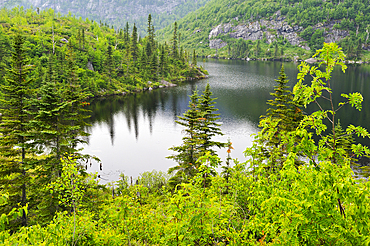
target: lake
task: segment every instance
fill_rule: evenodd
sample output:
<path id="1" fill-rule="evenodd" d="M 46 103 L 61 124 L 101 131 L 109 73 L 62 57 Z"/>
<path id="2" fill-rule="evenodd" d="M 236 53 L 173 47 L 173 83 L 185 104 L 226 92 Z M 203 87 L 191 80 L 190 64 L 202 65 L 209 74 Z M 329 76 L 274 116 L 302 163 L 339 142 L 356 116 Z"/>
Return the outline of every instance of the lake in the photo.
<path id="1" fill-rule="evenodd" d="M 274 90 L 282 62 L 225 60 L 208 59 L 207 61 L 198 61 L 198 65 L 202 65 L 210 74 L 209 78 L 204 80 L 185 82 L 175 87 L 159 89 L 125 96 L 114 96 L 96 99 L 91 102 L 90 109 L 92 113 L 88 123 L 92 125 L 85 130 L 91 134 L 88 138 L 88 144 L 84 146 L 84 152 L 99 157 L 102 162 L 102 171 L 96 162 L 87 170 L 99 173 L 104 183 L 118 179 L 120 173 L 130 176 L 137 177 L 141 172 L 156 170 L 165 171 L 176 164 L 173 160 L 165 159 L 174 152 L 167 148 L 182 144 L 183 128 L 174 121 L 187 110 L 189 97 L 195 89 L 203 91 L 206 84 L 210 84 L 213 97 L 217 98 L 215 107 L 219 109 L 221 129 L 225 136 L 215 138 L 226 143 L 229 138 L 234 148 L 231 154 L 232 158 L 236 158 L 240 161 L 246 161 L 243 151 L 252 145 L 253 134 L 258 132 L 258 124 L 260 116 L 266 112 L 267 106 L 266 101 L 271 98 L 270 93 Z M 347 105 L 338 112 L 338 117 L 343 127 L 349 124 L 360 125 L 368 129 L 370 118 L 370 65 L 350 65 L 344 75 L 339 68 L 334 71 L 332 78 L 334 101 L 337 105 L 342 100 L 339 94 L 359 91 L 364 96 L 363 109 L 359 112 Z M 298 63 L 287 62 L 284 66 L 291 87 L 296 81 Z M 225 160 L 227 154 L 225 149 L 218 151 L 220 158 Z M 308 113 L 317 108 L 313 105 L 303 110 Z M 362 143 L 370 145 L 368 140 L 358 140 Z"/>

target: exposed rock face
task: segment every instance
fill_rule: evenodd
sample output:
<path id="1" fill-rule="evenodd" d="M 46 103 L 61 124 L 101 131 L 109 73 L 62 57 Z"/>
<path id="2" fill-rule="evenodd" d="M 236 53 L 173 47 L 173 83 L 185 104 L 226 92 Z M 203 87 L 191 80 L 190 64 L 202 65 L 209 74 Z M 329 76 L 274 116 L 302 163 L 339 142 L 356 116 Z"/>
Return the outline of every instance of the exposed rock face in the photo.
<path id="1" fill-rule="evenodd" d="M 94 71 L 94 69 L 93 65 L 91 61 L 88 61 L 87 65 L 87 69 L 88 69 L 92 71 Z"/>
<path id="2" fill-rule="evenodd" d="M 312 28 L 315 29 L 324 29 L 324 35 L 326 44 L 327 43 L 333 42 L 337 42 L 346 37 L 349 36 L 349 32 L 348 31 L 335 29 L 332 27 L 339 21 L 331 21 L 331 22 L 323 24 L 324 23 L 319 23 Z"/>
<path id="3" fill-rule="evenodd" d="M 211 41 L 210 39 L 210 43 L 209 45 L 211 49 L 218 49 L 222 48 L 228 44 L 220 39 L 212 39 Z"/>
<path id="4" fill-rule="evenodd" d="M 221 35 L 228 35 L 232 38 L 238 39 L 241 38 L 245 40 L 262 40 L 265 34 L 268 43 L 274 42 L 277 38 L 282 37 L 286 38 L 290 44 L 298 46 L 307 50 L 311 50 L 303 39 L 297 35 L 305 29 L 297 25 L 292 27 L 286 22 L 285 17 L 280 16 L 279 12 L 275 14 L 275 18 L 270 18 L 270 20 L 261 20 L 254 22 L 250 22 L 246 24 L 240 24 L 234 27 L 231 23 L 221 24 L 212 29 L 209 35 L 210 44 L 209 45 L 210 48 L 221 48 L 227 45 L 227 44 L 217 37 Z M 338 30 L 333 28 L 335 21 L 324 25 L 320 23 L 313 28 L 316 29 L 323 29 L 329 31 L 324 31 L 325 42 L 336 42 L 349 35 L 348 31 Z"/>

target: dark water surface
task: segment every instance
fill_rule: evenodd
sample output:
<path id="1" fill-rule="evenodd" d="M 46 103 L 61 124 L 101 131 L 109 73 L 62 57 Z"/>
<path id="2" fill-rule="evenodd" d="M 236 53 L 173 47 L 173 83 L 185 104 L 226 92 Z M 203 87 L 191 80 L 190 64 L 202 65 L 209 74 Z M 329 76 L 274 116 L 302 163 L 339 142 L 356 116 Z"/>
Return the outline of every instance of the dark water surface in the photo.
<path id="1" fill-rule="evenodd" d="M 195 88 L 203 92 L 206 83 L 210 83 L 213 96 L 217 98 L 216 106 L 219 110 L 222 124 L 221 130 L 225 135 L 216 139 L 225 142 L 230 138 L 235 149 L 232 153 L 232 157 L 242 161 L 246 160 L 243 153 L 246 147 L 250 147 L 253 139 L 250 135 L 258 131 L 258 123 L 260 115 L 265 113 L 267 108 L 266 101 L 271 98 L 269 94 L 277 83 L 273 81 L 279 76 L 281 62 L 274 62 L 222 60 L 208 60 L 207 62 L 198 62 L 209 71 L 210 77 L 204 80 L 188 82 L 172 88 L 166 88 L 122 97 L 118 96 L 96 99 L 91 104 L 92 116 L 90 120 L 91 127 L 86 130 L 91 134 L 88 140 L 88 145 L 84 146 L 84 152 L 95 155 L 103 161 L 103 170 L 99 171 L 99 165 L 95 164 L 88 170 L 93 172 L 98 171 L 104 181 L 118 180 L 119 175 L 122 171 L 126 175 L 135 177 L 144 171 L 159 170 L 165 171 L 176 164 L 173 160 L 165 159 L 173 153 L 167 149 L 172 146 L 181 144 L 183 135 L 183 128 L 175 123 L 176 118 L 187 110 L 189 96 Z M 370 129 L 370 66 L 365 64 L 360 66 L 350 66 L 344 74 L 338 69 L 334 71 L 332 78 L 334 101 L 337 105 L 341 99 L 339 94 L 360 91 L 364 96 L 363 110 L 359 112 L 347 106 L 337 112 L 343 126 L 350 124 L 361 125 Z M 293 63 L 284 63 L 286 73 L 290 81 L 288 85 L 292 86 L 296 82 L 297 64 Z M 224 160 L 226 156 L 226 150 L 220 150 L 218 155 Z M 308 112 L 317 108 L 312 106 L 304 110 Z M 370 145 L 368 141 L 361 140 L 362 143 Z"/>

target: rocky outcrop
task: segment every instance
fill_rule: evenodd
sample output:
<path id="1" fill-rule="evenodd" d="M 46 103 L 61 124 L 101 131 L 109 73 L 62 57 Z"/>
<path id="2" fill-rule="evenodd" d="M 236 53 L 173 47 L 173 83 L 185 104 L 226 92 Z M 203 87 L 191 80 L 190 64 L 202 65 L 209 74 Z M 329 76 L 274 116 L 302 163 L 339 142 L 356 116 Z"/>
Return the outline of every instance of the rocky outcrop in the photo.
<path id="1" fill-rule="evenodd" d="M 94 71 L 94 69 L 93 65 L 91 61 L 88 61 L 87 65 L 87 69 L 88 69 L 92 71 Z"/>
<path id="2" fill-rule="evenodd" d="M 291 27 L 286 20 L 278 11 L 273 18 L 272 16 L 269 20 L 262 19 L 258 21 L 241 24 L 234 26 L 231 23 L 221 24 L 212 29 L 209 34 L 209 47 L 214 49 L 226 46 L 227 44 L 221 40 L 219 36 L 225 35 L 229 35 L 229 37 L 237 39 L 241 38 L 245 40 L 261 40 L 265 37 L 268 43 L 272 43 L 280 37 L 287 39 L 290 44 L 298 46 L 307 50 L 311 50 L 310 49 L 304 39 L 297 35 L 305 29 L 297 25 Z M 331 22 L 324 24 L 320 23 L 315 26 L 314 29 L 324 29 L 325 42 L 336 42 L 344 38 L 349 35 L 348 31 L 334 29 L 333 27 L 336 22 Z"/>
<path id="3" fill-rule="evenodd" d="M 213 39 L 211 40 L 210 41 L 209 47 L 212 49 L 219 49 L 224 47 L 228 44 L 220 39 Z"/>
<path id="4" fill-rule="evenodd" d="M 161 84 L 165 86 L 166 87 L 172 87 L 177 86 L 177 85 L 164 80 L 161 80 Z"/>

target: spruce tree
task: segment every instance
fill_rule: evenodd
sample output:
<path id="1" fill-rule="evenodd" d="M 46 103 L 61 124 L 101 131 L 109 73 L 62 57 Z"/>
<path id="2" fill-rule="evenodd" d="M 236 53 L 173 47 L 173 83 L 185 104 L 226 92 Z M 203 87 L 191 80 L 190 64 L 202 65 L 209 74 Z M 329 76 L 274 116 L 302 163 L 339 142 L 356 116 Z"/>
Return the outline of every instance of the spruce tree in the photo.
<path id="1" fill-rule="evenodd" d="M 85 50 L 85 30 L 86 29 L 82 28 L 82 45 L 83 43 L 82 49 Z"/>
<path id="2" fill-rule="evenodd" d="M 131 40 L 131 44 L 130 49 L 132 58 L 135 63 L 138 57 L 138 42 L 137 29 L 135 23 L 134 24 L 132 34 Z"/>
<path id="3" fill-rule="evenodd" d="M 130 23 L 126 22 L 126 26 L 124 28 L 124 39 L 126 47 L 130 46 L 129 45 L 130 40 L 129 31 L 129 24 Z"/>
<path id="4" fill-rule="evenodd" d="M 219 127 L 220 125 L 214 122 L 219 119 L 219 115 L 214 113 L 217 109 L 213 106 L 215 103 L 213 98 L 211 98 L 210 86 L 207 84 L 206 89 L 200 97 L 196 89 L 190 97 L 189 108 L 182 116 L 178 116 L 179 120 L 175 122 L 185 127 L 185 134 L 182 145 L 172 147 L 169 149 L 179 153 L 166 157 L 175 160 L 178 164 L 178 166 L 169 169 L 170 173 L 177 171 L 175 175 L 171 180 L 171 184 L 172 186 L 182 182 L 186 182 L 190 178 L 196 175 L 201 164 L 197 160 L 208 152 L 212 155 L 217 155 L 213 148 L 214 147 L 225 147 L 227 143 L 212 141 L 212 137 L 219 135 L 223 135 Z"/>
<path id="5" fill-rule="evenodd" d="M 293 96 L 290 90 L 289 91 L 289 86 L 285 85 L 289 82 L 286 75 L 284 70 L 284 66 L 282 64 L 280 75 L 277 80 L 275 80 L 278 84 L 276 85 L 273 93 L 269 94 L 275 98 L 267 101 L 267 104 L 271 106 L 267 110 L 267 117 L 271 117 L 277 120 L 280 120 L 279 126 L 279 130 L 286 131 L 291 131 L 295 129 L 298 125 L 300 121 L 303 117 L 303 114 L 298 103 L 293 101 Z M 272 142 L 276 143 L 276 141 L 280 141 L 278 139 L 274 140 L 272 138 Z"/>
<path id="6" fill-rule="evenodd" d="M 67 63 L 66 68 L 67 79 L 65 87 L 63 93 L 62 98 L 69 103 L 69 108 L 64 116 L 65 124 L 69 124 L 73 129 L 69 132 L 69 149 L 66 151 L 70 154 L 75 153 L 78 151 L 76 148 L 79 143 L 86 143 L 82 138 L 89 135 L 83 131 L 84 127 L 88 125 L 84 120 L 89 117 L 87 114 L 88 110 L 83 107 L 87 104 L 85 100 L 88 96 L 82 89 L 78 83 L 78 76 L 76 71 L 77 69 L 75 54 L 73 50 L 72 42 L 69 42 L 67 57 L 66 56 Z"/>
<path id="7" fill-rule="evenodd" d="M 175 59 L 179 58 L 178 57 L 178 44 L 177 27 L 177 22 L 175 22 L 174 25 L 174 29 L 173 36 L 171 42 L 172 40 L 172 42 L 171 46 L 172 44 L 171 56 Z"/>
<path id="8" fill-rule="evenodd" d="M 7 71 L 5 78 L 5 84 L 1 84 L 1 91 L 2 121 L 0 129 L 2 136 L 0 139 L 0 151 L 3 158 L 0 163 L 0 177 L 1 190 L 10 194 L 10 209 L 19 203 L 24 207 L 27 202 L 27 195 L 29 176 L 28 170 L 34 168 L 30 159 L 30 155 L 34 153 L 31 146 L 27 143 L 32 139 L 29 138 L 30 104 L 30 100 L 32 80 L 30 78 L 31 66 L 28 59 L 24 45 L 24 38 L 19 31 L 15 34 L 11 59 L 11 67 Z M 27 219 L 26 212 L 23 210 L 22 223 L 23 227 L 27 225 Z"/>
<path id="9" fill-rule="evenodd" d="M 3 36 L 1 30 L 0 32 L 0 84 L 2 84 L 4 83 L 5 67 L 5 57 L 7 57 L 7 50 L 5 46 L 5 37 Z"/>
<path id="10" fill-rule="evenodd" d="M 261 132 L 260 136 L 257 140 L 262 154 L 259 158 L 261 158 L 261 162 L 267 158 L 273 157 L 275 159 L 269 161 L 269 166 L 267 167 L 272 173 L 280 169 L 282 164 L 285 160 L 288 153 L 285 152 L 286 147 L 284 144 L 285 137 L 287 133 L 292 132 L 296 129 L 303 118 L 303 113 L 298 102 L 293 101 L 293 96 L 287 85 L 288 81 L 287 77 L 284 71 L 284 66 L 282 65 L 279 78 L 275 81 L 278 83 L 275 87 L 274 92 L 270 93 L 275 99 L 268 100 L 267 104 L 271 106 L 267 110 L 266 116 L 261 116 L 262 119 L 259 126 L 261 126 L 267 118 L 277 126 L 271 127 L 265 127 Z M 295 164 L 300 166 L 300 161 L 296 159 Z"/>
<path id="11" fill-rule="evenodd" d="M 210 86 L 208 82 L 203 93 L 199 99 L 199 102 L 197 106 L 198 110 L 202 113 L 202 117 L 199 120 L 199 136 L 200 144 L 199 149 L 203 156 L 206 152 L 210 151 L 212 155 L 215 155 L 216 153 L 213 147 L 221 148 L 226 146 L 226 143 L 219 142 L 211 140 L 213 137 L 218 135 L 221 136 L 224 134 L 221 132 L 220 125 L 216 121 L 220 119 L 219 114 L 213 113 L 219 110 L 214 107 L 215 101 L 214 103 L 215 98 L 212 98 L 212 93 L 210 90 Z"/>
<path id="12" fill-rule="evenodd" d="M 45 169 L 49 176 L 59 176 L 61 171 L 60 160 L 64 152 L 68 152 L 68 150 L 69 134 L 73 129 L 73 127 L 67 124 L 64 120 L 70 106 L 71 106 L 71 102 L 64 100 L 61 88 L 62 86 L 57 80 L 55 69 L 54 55 L 50 54 L 49 57 L 47 75 L 40 90 L 38 99 L 34 99 L 33 106 L 37 109 L 31 122 L 33 138 L 33 143 L 38 150 L 42 153 L 49 152 L 47 167 Z"/>
<path id="13" fill-rule="evenodd" d="M 193 66 L 197 66 L 196 53 L 194 48 L 193 52 L 192 63 Z"/>
<path id="14" fill-rule="evenodd" d="M 166 75 L 165 74 L 166 68 L 165 70 L 166 64 L 166 59 L 165 46 L 163 46 L 165 45 L 161 46 L 160 50 L 159 63 L 159 71 L 162 78 Z"/>
<path id="15" fill-rule="evenodd" d="M 185 128 L 185 134 L 182 145 L 169 148 L 171 150 L 178 152 L 178 154 L 174 154 L 166 158 L 175 160 L 178 164 L 178 166 L 169 169 L 169 173 L 172 173 L 176 171 L 176 177 L 173 178 L 173 181 L 180 182 L 184 181 L 193 176 L 196 172 L 197 165 L 198 165 L 197 161 L 200 156 L 200 153 L 198 148 L 200 143 L 199 138 L 199 118 L 203 117 L 197 107 L 199 98 L 197 90 L 196 89 L 190 97 L 189 108 L 182 116 L 178 116 L 179 120 L 175 122 Z"/>
<path id="16" fill-rule="evenodd" d="M 158 58 L 156 53 L 153 53 L 151 57 L 150 66 L 150 72 L 151 78 L 153 81 L 157 81 L 158 80 L 157 76 L 158 64 Z"/>
<path id="17" fill-rule="evenodd" d="M 48 68 L 45 79 L 42 86 L 39 91 L 39 97 L 33 101 L 33 107 L 36 108 L 33 119 L 30 123 L 32 130 L 30 134 L 33 140 L 33 144 L 40 154 L 47 154 L 44 159 L 37 160 L 41 165 L 37 170 L 37 178 L 34 182 L 41 187 L 48 185 L 58 177 L 60 177 L 62 171 L 61 158 L 65 152 L 69 151 L 70 132 L 74 130 L 64 119 L 70 106 L 70 103 L 62 99 L 61 84 L 57 83 L 54 61 L 54 55 L 50 53 L 49 57 Z M 42 224 L 48 222 L 54 215 L 58 207 L 57 198 L 53 198 L 49 192 L 43 189 L 39 189 L 37 201 L 39 210 L 37 217 L 38 222 Z"/>
<path id="18" fill-rule="evenodd" d="M 147 56 L 150 57 L 151 57 L 153 51 L 155 47 L 154 46 L 154 28 L 152 24 L 152 18 L 150 13 L 148 16 L 148 25 L 147 34 L 148 38 L 147 43 Z"/>

